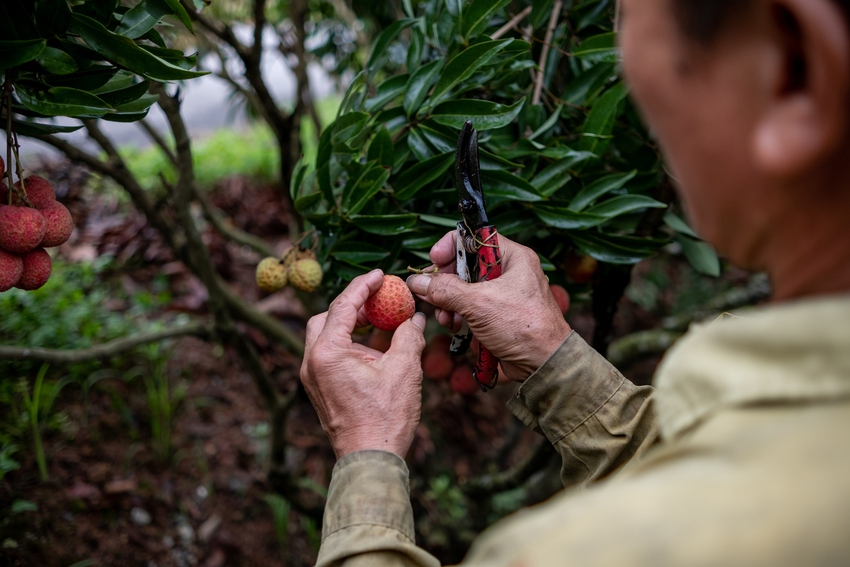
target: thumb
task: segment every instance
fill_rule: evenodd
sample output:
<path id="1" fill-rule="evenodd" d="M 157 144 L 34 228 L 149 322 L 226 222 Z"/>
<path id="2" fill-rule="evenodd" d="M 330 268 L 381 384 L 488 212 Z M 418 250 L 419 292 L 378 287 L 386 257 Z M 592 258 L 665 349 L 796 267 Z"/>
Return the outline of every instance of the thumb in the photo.
<path id="1" fill-rule="evenodd" d="M 456 275 L 443 273 L 435 274 L 419 274 L 411 276 L 407 279 L 407 283 L 412 292 L 425 301 L 439 308 L 464 315 L 466 310 L 472 306 L 468 305 L 468 299 L 470 295 L 470 284 L 465 282 Z"/>
<path id="2" fill-rule="evenodd" d="M 424 331 L 426 320 L 424 313 L 418 312 L 410 319 L 401 324 L 395 331 L 392 338 L 391 345 L 385 356 L 395 357 L 398 356 L 420 358 L 426 344 L 423 331 Z"/>

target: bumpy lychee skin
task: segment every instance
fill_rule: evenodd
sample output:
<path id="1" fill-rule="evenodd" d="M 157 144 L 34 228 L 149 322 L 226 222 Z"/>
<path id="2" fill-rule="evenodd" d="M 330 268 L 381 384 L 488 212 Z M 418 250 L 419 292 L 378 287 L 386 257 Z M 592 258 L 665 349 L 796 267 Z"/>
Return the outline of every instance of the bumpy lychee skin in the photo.
<path id="1" fill-rule="evenodd" d="M 411 318 L 415 312 L 415 302 L 412 294 L 404 281 L 397 276 L 385 275 L 383 283 L 380 289 L 368 298 L 365 304 L 365 313 L 370 322 L 376 327 L 383 330 L 393 331 L 405 321 Z"/>
<path id="2" fill-rule="evenodd" d="M 318 288 L 322 281 L 323 273 L 321 266 L 315 259 L 307 258 L 296 261 L 291 267 L 288 272 L 290 283 L 297 289 L 307 292 L 311 292 Z"/>
<path id="3" fill-rule="evenodd" d="M 28 200 L 33 207 L 40 209 L 50 206 L 55 200 L 55 193 L 51 184 L 45 178 L 38 176 L 29 176 L 24 179 L 24 186 Z M 23 205 L 18 198 L 16 193 L 13 197 L 14 201 L 13 204 Z M 15 187 L 20 188 L 22 183 L 19 181 L 15 183 Z"/>
<path id="4" fill-rule="evenodd" d="M 45 219 L 46 223 L 46 228 L 45 235 L 41 243 L 41 247 L 51 247 L 58 246 L 65 243 L 69 239 L 73 229 L 73 221 L 70 213 L 64 205 L 54 200 L 53 203 L 39 211 Z"/>
<path id="5" fill-rule="evenodd" d="M 259 288 L 264 291 L 271 293 L 278 291 L 286 286 L 288 278 L 286 269 L 279 259 L 272 257 L 266 257 L 258 264 L 256 272 L 256 281 Z"/>
<path id="6" fill-rule="evenodd" d="M 23 255 L 23 272 L 15 287 L 29 291 L 38 289 L 44 285 L 48 280 L 51 274 L 52 268 L 52 261 L 48 253 L 42 247 Z"/>
<path id="7" fill-rule="evenodd" d="M 0 249 L 0 293 L 12 289 L 19 280 L 23 271 L 23 259 L 19 256 Z"/>
<path id="8" fill-rule="evenodd" d="M 34 250 L 43 240 L 46 230 L 46 221 L 38 210 L 27 207 L 0 205 L 0 247 L 11 253 L 22 254 Z"/>

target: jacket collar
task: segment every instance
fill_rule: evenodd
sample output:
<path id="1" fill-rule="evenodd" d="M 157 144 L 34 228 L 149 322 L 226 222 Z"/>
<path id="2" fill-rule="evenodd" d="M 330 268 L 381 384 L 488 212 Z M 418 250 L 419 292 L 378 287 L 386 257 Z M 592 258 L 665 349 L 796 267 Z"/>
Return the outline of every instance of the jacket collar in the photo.
<path id="1" fill-rule="evenodd" d="M 776 304 L 741 311 L 710 322 L 693 325 L 687 335 L 668 352 L 655 377 L 657 412 L 662 437 L 669 439 L 683 432 L 720 409 L 761 402 L 772 403 L 814 402 L 850 396 L 850 294 Z"/>

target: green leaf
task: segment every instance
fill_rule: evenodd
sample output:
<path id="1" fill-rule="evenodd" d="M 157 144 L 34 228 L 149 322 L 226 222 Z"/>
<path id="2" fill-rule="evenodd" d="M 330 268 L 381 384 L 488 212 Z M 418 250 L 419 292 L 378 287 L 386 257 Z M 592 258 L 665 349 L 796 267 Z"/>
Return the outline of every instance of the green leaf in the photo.
<path id="1" fill-rule="evenodd" d="M 550 196 L 556 192 L 568 182 L 571 178 L 569 170 L 581 163 L 594 157 L 594 153 L 570 150 L 563 158 L 551 164 L 535 175 L 531 182 L 541 195 Z"/>
<path id="2" fill-rule="evenodd" d="M 416 164 L 400 174 L 393 183 L 395 197 L 401 202 L 415 196 L 417 192 L 430 183 L 434 182 L 444 175 L 453 164 L 455 156 L 453 152 L 447 152 Z"/>
<path id="3" fill-rule="evenodd" d="M 62 126 L 58 125 L 41 123 L 27 120 L 23 120 L 13 119 L 13 131 L 21 135 L 32 137 L 36 137 L 47 134 L 66 133 L 74 132 L 82 128 L 82 125 L 74 126 Z M 0 129 L 5 131 L 6 127 L 5 121 L 0 121 Z"/>
<path id="4" fill-rule="evenodd" d="M 574 233 L 569 236 L 579 248 L 586 254 L 591 256 L 600 261 L 615 264 L 634 264 L 653 255 L 655 251 L 654 249 L 623 245 L 589 232 L 583 232 L 579 234 Z"/>
<path id="5" fill-rule="evenodd" d="M 442 68 L 443 62 L 442 58 L 420 67 L 411 75 L 405 89 L 403 107 L 408 118 L 419 110 L 436 78 Z"/>
<path id="6" fill-rule="evenodd" d="M 293 201 L 297 199 L 300 191 L 301 185 L 307 173 L 311 168 L 311 164 L 305 163 L 303 155 L 296 163 L 293 168 L 293 172 L 290 181 L 290 196 Z"/>
<path id="7" fill-rule="evenodd" d="M 602 64 L 595 65 L 585 72 L 581 74 L 572 81 L 562 98 L 568 103 L 583 106 L 588 105 L 602 90 L 609 81 L 616 76 L 615 64 Z"/>
<path id="8" fill-rule="evenodd" d="M 452 228 L 456 228 L 459 220 L 458 218 L 452 218 L 434 215 L 420 214 L 419 217 L 421 221 L 431 224 L 444 227 Z"/>
<path id="9" fill-rule="evenodd" d="M 550 17 L 552 9 L 553 0 L 536 0 L 531 3 L 532 7 L 532 11 L 529 18 L 529 22 L 532 26 L 534 30 L 546 24 Z"/>
<path id="10" fill-rule="evenodd" d="M 626 86 L 621 82 L 610 89 L 597 100 L 587 117 L 583 129 L 583 136 L 577 145 L 577 149 L 589 151 L 601 156 L 610 144 L 607 138 L 611 135 L 619 106 L 628 93 Z"/>
<path id="11" fill-rule="evenodd" d="M 395 155 L 395 151 L 392 139 L 387 129 L 382 126 L 377 133 L 370 144 L 367 156 L 367 161 L 374 161 L 387 168 L 392 168 Z"/>
<path id="12" fill-rule="evenodd" d="M 379 110 L 391 102 L 405 93 L 410 76 L 408 74 L 394 76 L 381 83 L 376 90 L 376 95 L 372 98 L 366 100 L 363 107 L 368 112 L 374 112 Z"/>
<path id="13" fill-rule="evenodd" d="M 401 234 L 410 230 L 416 223 L 418 217 L 414 214 L 396 214 L 392 215 L 357 215 L 350 217 L 351 222 L 360 229 L 370 233 L 387 236 Z"/>
<path id="14" fill-rule="evenodd" d="M 534 132 L 528 137 L 528 140 L 533 140 L 546 132 L 554 126 L 557 122 L 560 117 L 561 111 L 563 108 L 563 104 L 560 104 L 545 122 Z"/>
<path id="15" fill-rule="evenodd" d="M 667 208 L 667 205 L 649 197 L 642 195 L 620 195 L 607 200 L 587 210 L 587 214 L 593 214 L 613 218 L 634 211 L 649 208 Z"/>
<path id="16" fill-rule="evenodd" d="M 388 55 L 388 46 L 395 40 L 399 33 L 417 21 L 414 19 L 402 19 L 396 21 L 388 26 L 378 35 L 373 44 L 373 48 L 365 68 L 371 77 L 383 64 Z"/>
<path id="17" fill-rule="evenodd" d="M 99 89 L 94 92 L 101 100 L 114 107 L 127 104 L 140 99 L 147 94 L 148 89 L 150 85 L 150 81 L 143 81 L 134 84 L 132 83 L 133 77 L 131 76 L 129 85 L 124 88 L 117 88 L 110 91 L 110 86 L 118 86 L 127 84 L 123 78 Z M 151 104 L 156 101 L 155 99 Z"/>
<path id="18" fill-rule="evenodd" d="M 34 512 L 38 510 L 38 506 L 34 503 L 30 501 L 18 499 L 13 501 L 10 508 L 10 512 L 13 514 L 17 514 L 27 512 Z"/>
<path id="19" fill-rule="evenodd" d="M 293 204 L 297 212 L 302 215 L 306 212 L 310 212 L 311 208 L 316 205 L 321 201 L 323 196 L 321 192 L 318 192 L 302 196 L 296 199 Z"/>
<path id="20" fill-rule="evenodd" d="M 565 230 L 581 230 L 591 228 L 599 225 L 608 220 L 606 217 L 573 211 L 567 208 L 544 205 L 534 205 L 532 208 L 533 212 L 548 226 Z"/>
<path id="21" fill-rule="evenodd" d="M 6 40 L 0 41 L 0 70 L 12 68 L 37 58 L 42 52 L 46 46 L 46 40 L 38 39 L 30 40 Z"/>
<path id="22" fill-rule="evenodd" d="M 36 6 L 35 17 L 37 26 L 42 37 L 47 38 L 54 36 L 63 35 L 66 31 L 70 21 L 71 13 L 71 9 L 68 0 L 39 0 Z"/>
<path id="23" fill-rule="evenodd" d="M 181 5 L 180 0 L 164 0 L 172 10 L 172 12 L 190 32 L 194 34 L 192 23 L 190 18 L 184 7 Z"/>
<path id="24" fill-rule="evenodd" d="M 425 38 L 423 33 L 417 25 L 411 29 L 411 41 L 408 50 L 406 61 L 408 71 L 412 71 L 419 68 L 421 61 L 425 43 Z"/>
<path id="25" fill-rule="evenodd" d="M 429 106 L 433 106 L 449 96 L 453 88 L 463 81 L 471 77 L 474 72 L 489 61 L 493 56 L 513 41 L 512 39 L 495 41 L 487 41 L 473 45 L 453 57 L 442 72 L 429 101 Z"/>
<path id="26" fill-rule="evenodd" d="M 334 246 L 330 253 L 331 257 L 354 264 L 362 264 L 372 262 L 377 262 L 389 256 L 390 252 L 382 248 L 363 242 L 344 241 Z"/>
<path id="27" fill-rule="evenodd" d="M 51 74 L 64 75 L 76 72 L 79 68 L 75 60 L 69 55 L 58 49 L 49 46 L 44 48 L 36 60 L 41 66 Z"/>
<path id="28" fill-rule="evenodd" d="M 483 32 L 489 22 L 498 11 L 508 4 L 511 0 L 473 0 L 463 12 L 462 17 L 463 28 L 462 33 L 463 37 L 467 40 L 471 39 Z"/>
<path id="29" fill-rule="evenodd" d="M 162 0 L 143 0 L 125 13 L 122 17 L 116 33 L 132 39 L 137 39 L 144 35 L 149 31 L 166 15 L 172 13 L 170 7 Z"/>
<path id="30" fill-rule="evenodd" d="M 514 170 L 523 169 L 524 165 L 512 162 L 502 157 L 480 148 L 479 149 L 479 163 L 481 170 Z"/>
<path id="31" fill-rule="evenodd" d="M 720 275 L 720 264 L 717 255 L 712 246 L 705 242 L 693 239 L 683 235 L 676 235 L 676 241 L 680 243 L 684 254 L 693 268 L 700 273 L 710 276 L 717 277 Z"/>
<path id="32" fill-rule="evenodd" d="M 18 85 L 16 91 L 22 103 L 28 108 L 45 116 L 73 116 L 102 115 L 113 111 L 112 107 L 96 96 L 84 91 L 65 87 L 55 87 L 45 92 L 31 92 Z"/>
<path id="33" fill-rule="evenodd" d="M 442 103 L 435 108 L 432 113 L 433 120 L 438 123 L 460 129 L 467 120 L 472 120 L 475 128 L 480 131 L 500 128 L 512 123 L 524 104 L 526 98 L 522 98 L 514 104 L 509 106 L 483 100 L 466 99 L 452 100 Z"/>
<path id="34" fill-rule="evenodd" d="M 438 125 L 432 121 L 426 121 L 419 124 L 417 129 L 432 147 L 439 153 L 451 152 L 456 151 L 457 143 L 457 135 L 449 135 L 439 129 L 447 129 Z"/>
<path id="35" fill-rule="evenodd" d="M 79 34 L 90 47 L 114 63 L 131 70 L 150 79 L 167 81 L 189 79 L 209 74 L 206 72 L 199 72 L 183 69 L 166 61 L 139 47 L 129 38 L 110 32 L 94 19 L 78 14 L 73 14 L 69 31 Z"/>
<path id="36" fill-rule="evenodd" d="M 667 226 L 675 231 L 694 238 L 697 239 L 699 238 L 695 231 L 682 219 L 673 213 L 668 211 L 665 215 L 663 220 Z"/>
<path id="37" fill-rule="evenodd" d="M 410 130 L 407 139 L 407 145 L 418 161 L 424 161 L 433 157 L 434 153 L 428 145 L 417 127 Z"/>
<path id="38" fill-rule="evenodd" d="M 129 102 L 114 106 L 115 110 L 120 113 L 137 113 L 145 111 L 148 109 L 159 100 L 158 95 L 150 94 L 146 94 L 138 98 Z"/>
<path id="39" fill-rule="evenodd" d="M 485 197 L 500 197 L 506 200 L 532 202 L 540 201 L 544 198 L 537 192 L 536 188 L 523 178 L 503 170 L 482 170 L 481 173 L 482 184 L 484 188 Z"/>
<path id="40" fill-rule="evenodd" d="M 443 231 L 439 233 L 421 236 L 414 236 L 404 239 L 402 244 L 405 249 L 412 250 L 422 250 L 426 249 L 430 250 L 443 235 Z"/>
<path id="41" fill-rule="evenodd" d="M 105 86 L 118 72 L 117 67 L 109 66 L 94 65 L 85 71 L 81 71 L 67 75 L 54 75 L 45 77 L 45 82 L 52 86 L 76 88 L 80 90 L 93 91 Z M 64 42 L 63 48 L 71 42 Z"/>
<path id="42" fill-rule="evenodd" d="M 626 173 L 619 173 L 609 175 L 599 178 L 579 192 L 570 203 L 569 208 L 576 211 L 580 211 L 600 197 L 610 192 L 624 187 L 626 183 L 636 176 L 637 170 Z"/>
<path id="43" fill-rule="evenodd" d="M 189 70 L 196 66 L 198 61 L 197 53 L 192 55 L 186 56 L 181 50 L 164 48 L 160 47 L 141 44 L 140 47 L 149 53 L 169 63 L 182 69 Z"/>
<path id="44" fill-rule="evenodd" d="M 587 39 L 582 42 L 577 49 L 573 51 L 573 56 L 591 63 L 618 63 L 622 55 L 616 45 L 616 33 L 612 32 L 594 36 Z"/>
<path id="45" fill-rule="evenodd" d="M 148 113 L 148 108 L 140 112 L 133 112 L 104 114 L 100 119 L 112 122 L 127 123 L 135 122 L 144 119 Z"/>
<path id="46" fill-rule="evenodd" d="M 389 177 L 390 172 L 375 162 L 368 162 L 370 163 L 363 167 L 361 173 L 356 177 L 351 177 L 343 190 L 342 197 L 342 208 L 345 213 L 349 215 L 355 215 L 376 195 L 384 185 Z"/>
<path id="47" fill-rule="evenodd" d="M 331 142 L 334 146 L 348 142 L 362 132 L 370 117 L 369 113 L 358 111 L 354 111 L 339 117 L 333 125 L 333 133 Z"/>

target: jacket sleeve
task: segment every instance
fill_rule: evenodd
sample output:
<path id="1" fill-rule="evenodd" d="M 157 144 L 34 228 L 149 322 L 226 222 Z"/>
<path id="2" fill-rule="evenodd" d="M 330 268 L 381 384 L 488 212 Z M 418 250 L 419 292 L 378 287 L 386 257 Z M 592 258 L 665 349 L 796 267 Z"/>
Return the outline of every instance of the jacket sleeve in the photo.
<path id="1" fill-rule="evenodd" d="M 528 427 L 542 434 L 551 442 L 562 458 L 561 478 L 564 486 L 583 485 L 607 476 L 632 459 L 640 456 L 658 441 L 658 429 L 653 408 L 652 387 L 637 387 L 586 343 L 576 332 L 572 332 L 558 350 L 531 376 L 526 380 L 508 404 L 509 409 Z"/>

